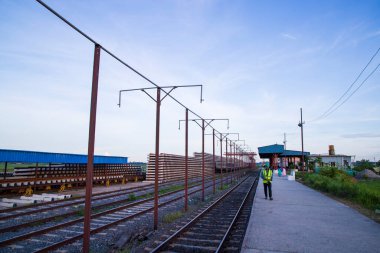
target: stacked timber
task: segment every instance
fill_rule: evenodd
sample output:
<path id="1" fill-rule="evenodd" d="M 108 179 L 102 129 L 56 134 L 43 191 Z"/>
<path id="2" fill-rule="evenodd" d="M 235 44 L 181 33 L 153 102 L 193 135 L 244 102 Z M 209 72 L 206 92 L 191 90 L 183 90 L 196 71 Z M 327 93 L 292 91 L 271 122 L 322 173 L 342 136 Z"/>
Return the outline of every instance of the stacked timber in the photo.
<path id="1" fill-rule="evenodd" d="M 185 156 L 164 153 L 160 153 L 159 157 L 158 166 L 158 178 L 160 183 L 181 180 L 183 180 L 185 176 Z M 194 153 L 194 156 L 188 156 L 188 178 L 202 178 L 202 153 Z M 155 154 L 148 154 L 148 161 L 146 179 L 148 181 L 154 181 L 155 177 Z M 213 155 L 211 154 L 205 153 L 205 177 L 211 177 L 214 173 L 215 167 L 213 161 Z M 216 165 L 220 164 L 220 157 L 216 156 Z M 225 163 L 225 159 L 223 159 L 223 163 Z"/>

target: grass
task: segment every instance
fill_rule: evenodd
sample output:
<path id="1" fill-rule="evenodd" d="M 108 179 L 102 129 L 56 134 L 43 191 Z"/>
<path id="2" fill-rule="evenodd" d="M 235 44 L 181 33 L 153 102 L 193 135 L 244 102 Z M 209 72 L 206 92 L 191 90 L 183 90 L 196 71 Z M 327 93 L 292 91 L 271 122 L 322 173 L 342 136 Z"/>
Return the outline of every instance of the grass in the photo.
<path id="1" fill-rule="evenodd" d="M 159 194 L 164 194 L 170 192 L 179 190 L 184 189 L 184 186 L 178 185 L 174 185 L 176 186 L 172 186 L 165 188 L 164 188 L 160 190 L 159 189 Z"/>
<path id="2" fill-rule="evenodd" d="M 360 186 L 364 186 L 370 189 L 380 192 L 380 180 L 362 180 L 364 181 L 359 181 L 358 184 Z"/>
<path id="3" fill-rule="evenodd" d="M 358 181 L 354 178 L 335 168 L 322 168 L 319 174 L 311 174 L 305 173 L 296 175 L 296 179 L 301 179 L 305 184 L 313 188 L 333 195 L 334 196 L 348 200 L 365 208 L 374 211 L 380 208 L 380 181 L 370 180 Z"/>
<path id="4" fill-rule="evenodd" d="M 218 191 L 222 190 L 222 191 L 227 189 L 231 186 L 228 184 L 223 184 L 223 187 L 220 187 L 220 185 L 217 189 Z"/>
<path id="5" fill-rule="evenodd" d="M 179 218 L 183 216 L 183 212 L 181 211 L 177 211 L 172 213 L 166 214 L 163 218 L 163 222 L 166 223 L 171 223 Z"/>
<path id="6" fill-rule="evenodd" d="M 137 199 L 138 198 L 134 195 L 136 194 L 131 193 L 133 194 L 129 194 L 128 199 L 129 201 L 133 201 Z"/>
<path id="7" fill-rule="evenodd" d="M 65 219 L 63 218 L 65 217 L 60 216 L 56 217 L 54 219 L 55 222 L 60 222 Z"/>
<path id="8" fill-rule="evenodd" d="M 84 207 L 80 207 L 80 209 L 76 212 L 76 216 L 80 216 L 78 217 L 84 216 Z"/>

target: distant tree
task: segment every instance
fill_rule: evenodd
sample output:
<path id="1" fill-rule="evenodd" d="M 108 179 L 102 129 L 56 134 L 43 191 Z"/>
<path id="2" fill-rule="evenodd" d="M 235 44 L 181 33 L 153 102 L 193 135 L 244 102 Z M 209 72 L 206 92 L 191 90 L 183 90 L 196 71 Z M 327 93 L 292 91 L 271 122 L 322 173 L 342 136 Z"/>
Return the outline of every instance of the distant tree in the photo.
<path id="1" fill-rule="evenodd" d="M 368 169 L 373 170 L 374 167 L 373 162 L 372 164 L 369 160 L 361 159 L 363 160 L 359 161 L 356 162 L 354 170 L 359 171 L 363 171 L 361 170 Z"/>
<path id="2" fill-rule="evenodd" d="M 320 157 L 316 157 L 315 159 L 315 163 L 319 165 L 319 166 L 323 166 L 322 162 L 322 158 Z"/>
<path id="3" fill-rule="evenodd" d="M 379 167 L 380 167 L 380 159 L 378 162 L 377 160 L 376 166 Z"/>

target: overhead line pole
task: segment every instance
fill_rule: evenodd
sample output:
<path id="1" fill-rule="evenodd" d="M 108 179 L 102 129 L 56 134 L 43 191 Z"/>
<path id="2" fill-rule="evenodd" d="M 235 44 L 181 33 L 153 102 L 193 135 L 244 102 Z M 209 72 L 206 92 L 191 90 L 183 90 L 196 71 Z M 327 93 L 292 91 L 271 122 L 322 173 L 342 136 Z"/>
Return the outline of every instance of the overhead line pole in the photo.
<path id="1" fill-rule="evenodd" d="M 186 118 L 185 129 L 185 211 L 189 210 L 188 209 L 188 109 L 186 109 L 186 113 L 185 118 Z"/>
<path id="2" fill-rule="evenodd" d="M 303 126 L 305 123 L 302 118 L 302 108 L 300 108 L 301 121 L 300 122 L 298 125 L 300 128 L 301 126 L 301 137 L 302 153 L 302 168 L 303 172 L 305 170 L 305 166 L 304 151 L 303 135 Z"/>
<path id="3" fill-rule="evenodd" d="M 213 129 L 213 193 L 214 195 L 216 191 L 215 178 L 216 163 L 215 158 L 215 129 Z"/>
<path id="4" fill-rule="evenodd" d="M 84 220 L 83 247 L 83 252 L 88 253 L 90 245 L 90 237 L 91 225 L 90 227 L 91 219 L 91 202 L 92 194 L 93 172 L 93 166 L 94 152 L 95 140 L 96 118 L 97 103 L 98 89 L 99 73 L 100 59 L 100 53 L 101 49 L 99 45 L 95 45 L 94 52 L 94 56 L 93 73 L 92 80 L 91 103 L 90 111 L 89 134 L 88 150 L 87 161 L 86 189 L 85 201 Z"/>
<path id="5" fill-rule="evenodd" d="M 175 89 L 179 87 L 195 87 L 200 85 L 192 85 L 186 86 L 165 86 L 165 88 L 170 88 L 170 92 L 167 92 L 165 96 L 161 98 L 161 93 L 160 93 L 162 88 L 151 87 L 134 89 L 119 90 L 119 102 L 118 106 L 121 107 L 121 93 L 124 92 L 136 91 L 140 90 L 150 97 L 156 104 L 156 130 L 155 153 L 155 173 L 154 196 L 154 230 L 157 230 L 158 226 L 158 181 L 159 159 L 159 153 L 160 131 L 160 109 L 161 103 L 166 97 L 171 92 Z M 157 89 L 156 99 L 149 94 L 146 90 L 150 90 L 151 89 Z M 202 103 L 202 96 L 201 101 Z"/>
<path id="6" fill-rule="evenodd" d="M 157 230 L 158 226 L 158 187 L 158 179 L 159 159 L 159 145 L 160 137 L 159 139 L 160 127 L 160 108 L 162 100 L 161 101 L 160 93 L 161 89 L 157 88 L 156 107 L 156 132 L 155 153 L 155 175 L 154 196 L 154 230 Z"/>
<path id="7" fill-rule="evenodd" d="M 223 187 L 223 162 L 222 147 L 222 143 L 225 138 L 227 139 L 227 137 L 227 136 L 232 135 L 238 135 L 238 140 L 239 138 L 239 133 L 221 133 L 220 131 L 220 143 L 221 147 L 220 151 L 221 155 L 221 190 Z M 226 172 L 227 170 L 227 161 L 228 163 L 227 158 L 227 140 L 226 141 Z"/>
<path id="8" fill-rule="evenodd" d="M 153 85 L 157 88 L 161 88 L 161 87 L 144 75 L 131 66 L 104 47 L 103 46 L 81 30 L 49 6 L 41 0 L 36 0 L 36 1 L 61 20 L 80 34 L 95 45 L 99 45 L 101 49 L 123 65 L 135 73 L 139 76 Z M 182 107 L 186 108 L 188 107 L 169 94 L 164 90 L 162 90 L 165 94 L 171 98 L 176 102 L 182 106 Z M 190 112 L 197 117 L 202 118 L 201 116 L 190 109 L 189 108 L 189 112 Z M 201 102 L 205 101 L 202 98 Z M 201 94 L 202 92 L 202 87 L 201 89 Z"/>
<path id="9" fill-rule="evenodd" d="M 70 22 L 61 15 L 54 10 L 42 1 L 40 0 L 35 0 L 39 3 L 49 11 L 64 22 L 65 23 L 76 31 L 88 40 L 97 46 L 116 60 L 138 75 L 139 76 L 153 85 L 158 89 L 162 88 L 159 86 L 147 77 L 125 62 L 110 51 L 97 42 L 92 38 Z M 201 116 L 190 109 L 188 109 L 185 105 L 169 94 L 172 91 L 166 92 L 163 88 L 162 91 L 176 102 L 197 117 L 202 118 Z M 202 92 L 202 85 L 201 87 L 201 94 Z M 201 103 L 203 101 L 202 97 L 201 99 Z M 218 131 L 213 128 L 217 133 Z"/>
<path id="10" fill-rule="evenodd" d="M 194 122 L 199 126 L 200 126 L 202 130 L 202 201 L 204 201 L 205 197 L 205 142 L 204 144 L 205 138 L 204 139 L 205 134 L 205 130 L 209 125 L 211 128 L 210 124 L 214 121 L 218 121 L 222 120 L 223 121 L 227 121 L 227 128 L 229 128 L 229 119 L 191 119 L 189 120 Z M 185 120 L 179 120 L 179 130 L 180 128 L 181 122 Z M 201 124 L 197 121 L 201 120 L 202 122 Z M 205 124 L 206 122 L 206 126 Z"/>
<path id="11" fill-rule="evenodd" d="M 237 139 L 239 140 L 230 140 L 234 142 L 234 151 L 233 155 L 234 167 L 234 174 L 237 180 L 237 175 L 236 175 L 237 173 L 236 172 L 237 168 L 235 168 L 236 164 L 235 166 L 236 160 L 236 149 L 237 143 L 235 142 L 242 141 L 244 142 L 244 146 L 245 144 L 245 140 L 241 140 Z M 231 152 L 232 154 L 232 151 Z"/>

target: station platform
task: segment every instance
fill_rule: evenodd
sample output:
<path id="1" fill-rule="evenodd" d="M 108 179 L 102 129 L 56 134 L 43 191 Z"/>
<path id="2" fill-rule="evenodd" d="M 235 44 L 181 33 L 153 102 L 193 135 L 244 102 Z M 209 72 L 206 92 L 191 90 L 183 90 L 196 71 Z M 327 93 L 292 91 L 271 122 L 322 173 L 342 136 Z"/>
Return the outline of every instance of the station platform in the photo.
<path id="1" fill-rule="evenodd" d="M 242 247 L 241 253 L 268 253 L 291 252 L 343 252 L 347 253 L 368 252 L 380 252 L 380 224 L 370 219 L 351 208 L 324 195 L 295 181 L 288 181 L 286 177 L 279 177 L 274 174 L 272 187 L 274 201 L 266 200 L 261 179 L 259 183 L 255 197 L 250 220 L 248 226 Z"/>

